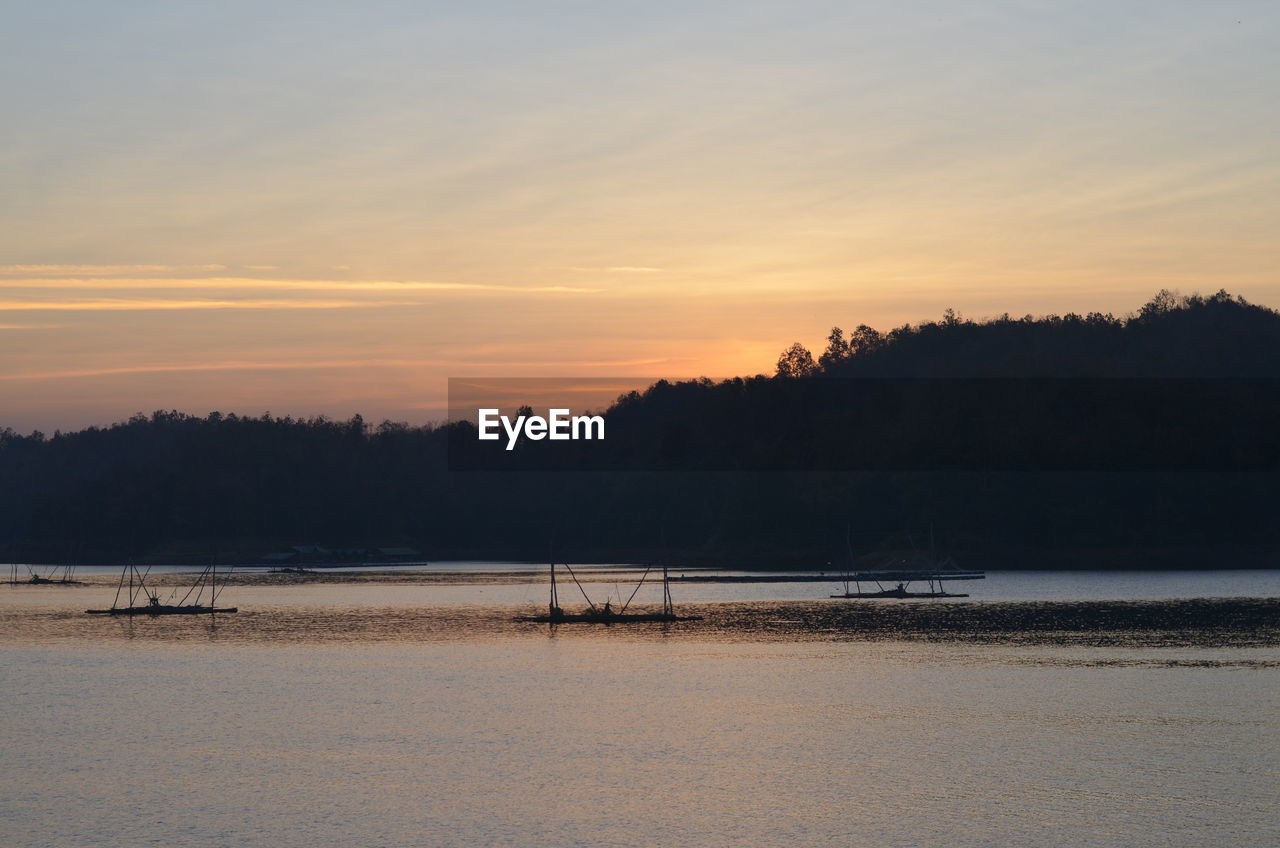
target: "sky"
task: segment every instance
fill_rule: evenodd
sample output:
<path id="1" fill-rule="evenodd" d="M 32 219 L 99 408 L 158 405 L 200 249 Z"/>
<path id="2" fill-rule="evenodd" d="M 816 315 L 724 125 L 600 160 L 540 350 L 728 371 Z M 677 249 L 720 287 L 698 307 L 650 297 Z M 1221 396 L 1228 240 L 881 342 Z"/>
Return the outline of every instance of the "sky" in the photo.
<path id="1" fill-rule="evenodd" d="M 831 325 L 887 328 L 957 310 L 964 316 L 1134 310 L 1159 289 L 1230 292 L 1280 307 L 1280 49 L 1280 6 L 1267 2 L 733 2 L 237 2 L 46 2 L 5 4 L 0 50 L 0 428 L 75 429 L 161 408 L 424 421 L 444 417 L 447 377 L 727 376 L 771 372 L 779 352 L 796 339 L 819 349 Z"/>

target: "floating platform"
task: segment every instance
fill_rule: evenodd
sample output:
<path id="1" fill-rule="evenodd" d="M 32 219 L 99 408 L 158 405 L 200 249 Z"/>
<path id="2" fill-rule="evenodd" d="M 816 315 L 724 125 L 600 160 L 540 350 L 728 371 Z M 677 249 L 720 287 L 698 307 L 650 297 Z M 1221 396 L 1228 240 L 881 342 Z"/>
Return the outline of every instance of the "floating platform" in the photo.
<path id="1" fill-rule="evenodd" d="M 897 588 L 870 592 L 853 592 L 829 595 L 833 598 L 876 598 L 901 599 L 924 598 L 966 598 L 970 596 L 966 593 L 950 593 L 943 591 L 934 591 L 916 592 Z"/>
<path id="2" fill-rule="evenodd" d="M 702 616 L 684 616 L 671 613 L 626 613 L 595 611 L 586 611 L 579 613 L 564 613 L 514 617 L 514 621 L 523 622 L 556 624 L 565 623 L 598 623 L 603 624 L 626 623 L 694 621 L 702 620 Z"/>
<path id="3" fill-rule="evenodd" d="M 837 579 L 853 582 L 901 582 L 924 581 L 976 580 L 985 579 L 985 572 L 973 570 L 888 570 L 880 571 L 851 572 L 846 575 L 837 575 Z"/>
<path id="4" fill-rule="evenodd" d="M 167 605 L 147 605 L 95 610 L 86 610 L 86 614 L 97 615 L 124 616 L 145 615 L 153 616 L 166 615 L 188 615 L 234 613 L 238 612 L 238 608 L 222 608 L 194 605 L 177 606 Z"/>
<path id="5" fill-rule="evenodd" d="M 695 572 L 670 577 L 670 582 L 705 583 L 780 583 L 803 582 L 842 582 L 845 578 L 844 572 L 838 572 L 781 574 L 777 573 L 747 574 L 702 574 Z M 980 571 L 943 571 L 885 571 L 852 573 L 847 576 L 850 581 L 875 582 L 892 582 L 922 580 L 966 580 L 985 579 L 985 573 Z"/>
<path id="6" fill-rule="evenodd" d="M 554 561 L 550 565 L 550 601 L 547 614 L 527 616 L 517 616 L 513 620 L 521 622 L 555 624 L 568 623 L 592 623 L 599 624 L 690 621 L 701 620 L 701 616 L 682 616 L 675 613 L 669 587 L 670 579 L 666 566 L 662 568 L 663 602 L 661 612 L 626 612 L 631 600 L 630 598 L 616 611 L 609 600 L 599 606 L 592 602 L 568 563 L 564 566 L 581 592 L 589 608 L 581 612 L 566 613 L 559 605 L 555 566 Z M 649 566 L 645 570 L 632 593 L 632 599 L 645 581 L 653 566 Z"/>
<path id="7" fill-rule="evenodd" d="M 146 578 L 151 568 L 141 572 L 130 562 L 122 572 L 112 607 L 108 609 L 88 609 L 85 614 L 109 616 L 130 616 L 145 615 L 150 616 L 195 615 L 239 612 L 237 608 L 215 607 L 219 593 L 216 581 L 216 563 L 211 562 L 199 575 L 195 583 L 176 604 L 162 603 L 158 594 L 147 586 Z M 119 605 L 126 576 L 129 580 L 127 600 L 124 606 Z M 201 603 L 202 595 L 208 589 L 208 605 Z M 147 603 L 138 606 L 137 601 L 145 598 Z M 177 596 L 176 589 L 170 600 Z M 195 602 L 186 603 L 189 598 Z"/>
<path id="8" fill-rule="evenodd" d="M 948 593 L 941 587 L 944 581 L 985 579 L 985 571 L 939 570 L 909 570 L 850 572 L 841 579 L 846 591 L 828 597 L 846 599 L 897 599 L 968 598 L 968 593 Z M 914 582 L 928 583 L 927 591 L 914 591 L 907 587 Z M 875 591 L 861 589 L 860 583 L 873 583 L 876 587 Z M 881 583 L 892 583 L 897 585 L 887 589 Z M 858 584 L 856 590 L 849 591 L 850 583 Z"/>

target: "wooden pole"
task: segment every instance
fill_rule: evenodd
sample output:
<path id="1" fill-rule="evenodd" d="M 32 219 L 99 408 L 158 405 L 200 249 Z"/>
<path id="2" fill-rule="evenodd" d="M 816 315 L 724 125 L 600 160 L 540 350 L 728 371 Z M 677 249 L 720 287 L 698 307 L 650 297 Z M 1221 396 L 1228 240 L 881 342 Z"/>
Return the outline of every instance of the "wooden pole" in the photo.
<path id="1" fill-rule="evenodd" d="M 584 598 L 588 603 L 592 611 L 596 612 L 596 605 L 591 600 L 571 567 L 566 561 L 566 567 L 575 583 L 578 587 Z"/>
<path id="2" fill-rule="evenodd" d="M 620 612 L 625 612 L 645 581 L 652 568 L 652 562 L 646 568 L 635 588 L 627 600 L 622 606 Z"/>
<path id="3" fill-rule="evenodd" d="M 550 567 L 551 582 L 550 595 L 550 601 L 549 614 L 554 618 L 558 605 L 558 600 L 556 580 L 554 566 L 554 562 L 551 562 Z"/>
<path id="4" fill-rule="evenodd" d="M 125 574 L 123 570 L 122 571 L 118 582 L 117 591 L 113 600 L 112 609 L 117 608 L 119 595 L 123 585 Z"/>
<path id="5" fill-rule="evenodd" d="M 664 603 L 663 608 L 664 615 L 673 615 L 673 605 L 669 585 L 669 577 L 667 565 L 664 560 L 663 569 Z"/>

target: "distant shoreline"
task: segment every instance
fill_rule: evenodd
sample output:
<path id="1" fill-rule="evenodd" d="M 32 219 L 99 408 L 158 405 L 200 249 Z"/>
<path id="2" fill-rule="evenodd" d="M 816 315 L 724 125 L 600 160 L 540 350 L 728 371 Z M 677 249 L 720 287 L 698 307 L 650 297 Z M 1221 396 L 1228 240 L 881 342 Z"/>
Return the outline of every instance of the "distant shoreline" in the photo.
<path id="1" fill-rule="evenodd" d="M 305 563 L 282 567 L 272 563 L 219 561 L 217 565 L 228 570 L 227 579 L 233 579 L 232 570 L 240 569 L 239 574 L 324 579 L 350 574 L 365 578 L 383 576 L 454 577 L 467 581 L 491 580 L 497 577 L 538 577 L 547 564 L 536 560 L 449 559 L 445 560 L 396 563 L 390 562 Z M 841 582 L 848 570 L 831 566 L 824 569 L 753 564 L 685 564 L 676 562 L 667 566 L 672 582 L 746 583 Z M 1028 572 L 1096 574 L 1238 571 L 1280 571 L 1280 557 L 1252 559 L 1221 565 L 1188 564 L 1172 565 L 1143 564 L 1094 566 L 1034 565 L 993 565 L 976 569 L 994 574 Z M 577 568 L 579 578 L 613 573 L 618 570 L 641 571 L 656 564 L 643 561 L 608 561 L 593 559 L 568 561 Z M 209 564 L 209 559 L 160 558 L 133 559 L 138 566 L 166 569 L 199 570 Z M 70 564 L 63 560 L 44 562 L 23 560 L 14 562 L 0 562 L 0 569 L 19 568 L 19 585 L 27 582 L 25 568 L 42 569 L 62 568 Z M 127 561 L 104 560 L 70 563 L 72 568 L 114 569 L 123 567 Z M 494 566 L 488 569 L 457 569 L 461 564 Z M 876 564 L 874 570 L 893 571 L 895 567 Z M 855 570 L 873 570 L 865 564 L 859 564 Z"/>

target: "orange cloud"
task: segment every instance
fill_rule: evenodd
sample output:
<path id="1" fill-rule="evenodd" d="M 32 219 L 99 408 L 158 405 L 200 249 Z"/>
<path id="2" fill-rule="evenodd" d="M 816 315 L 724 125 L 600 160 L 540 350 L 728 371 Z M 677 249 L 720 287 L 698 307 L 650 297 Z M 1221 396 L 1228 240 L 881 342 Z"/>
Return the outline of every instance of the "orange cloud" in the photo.
<path id="1" fill-rule="evenodd" d="M 411 281 L 366 281 L 269 279 L 244 277 L 171 278 L 45 278 L 33 280 L 0 280 L 0 288 L 14 289 L 149 290 L 178 289 L 225 289 L 358 292 L 362 291 L 439 292 L 497 292 L 542 294 L 547 293 L 598 293 L 603 289 L 577 286 L 553 285 L 528 285 Z"/>
<path id="2" fill-rule="evenodd" d="M 55 275 L 74 274 L 101 276 L 120 274 L 198 272 L 212 272 L 225 271 L 227 266 L 219 264 L 193 265 L 148 265 L 144 264 L 126 265 L 83 265 L 50 264 L 46 265 L 0 265 L 0 275 L 47 274 Z"/>
<path id="3" fill-rule="evenodd" d="M 54 302 L 22 301 L 0 301 L 0 311 L 139 311 L 162 310 L 253 309 L 333 309 L 387 307 L 421 305 L 410 301 L 311 300 L 281 300 L 277 299 L 233 300 L 144 300 L 115 299 Z"/>

